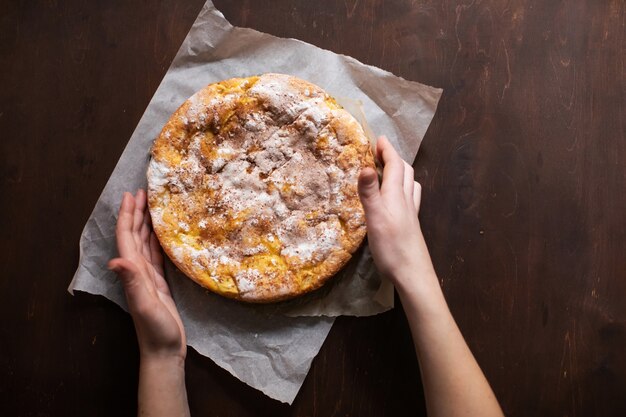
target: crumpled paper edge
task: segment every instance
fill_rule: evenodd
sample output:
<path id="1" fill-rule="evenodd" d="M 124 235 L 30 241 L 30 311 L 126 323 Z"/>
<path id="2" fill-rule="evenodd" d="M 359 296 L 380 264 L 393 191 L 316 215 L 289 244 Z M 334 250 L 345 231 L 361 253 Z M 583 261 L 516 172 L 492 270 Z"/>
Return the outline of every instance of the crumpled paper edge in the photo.
<path id="1" fill-rule="evenodd" d="M 120 287 L 115 278 L 104 266 L 107 262 L 97 262 L 104 267 L 94 270 L 86 270 L 82 261 L 83 257 L 86 256 L 81 245 L 81 263 L 73 280 L 68 289 L 73 294 L 73 289 L 80 290 L 80 288 L 76 288 L 75 282 L 76 276 L 80 273 L 86 272 L 87 273 L 98 280 L 101 285 L 100 287 L 101 293 L 105 293 L 109 294 L 108 298 L 125 308 L 126 305 L 124 297 Z M 221 32 L 222 37 L 226 36 L 230 30 L 237 30 L 250 31 L 250 33 L 261 33 L 250 29 L 243 29 L 234 27 L 227 22 L 219 11 L 218 12 L 209 0 L 205 5 L 194 23 L 194 27 L 196 26 L 203 14 L 209 13 L 211 18 L 206 21 L 208 22 L 199 22 L 202 24 L 210 24 L 221 27 L 224 30 Z M 388 77 L 389 78 L 393 77 L 396 80 L 406 81 L 397 77 L 392 74 L 377 68 L 367 65 L 361 64 L 353 58 L 344 56 L 343 55 L 333 54 L 336 57 L 344 60 L 347 68 L 354 67 L 355 72 L 360 71 L 355 67 L 368 67 L 372 72 L 376 72 L 382 78 Z M 100 240 L 104 240 L 111 237 L 110 230 L 107 232 L 107 227 L 96 224 L 95 227 L 99 232 L 99 236 L 92 236 L 90 244 L 96 243 Z M 185 41 L 178 52 L 173 64 L 167 72 L 171 71 L 175 69 L 175 64 L 179 55 L 185 53 L 184 48 L 187 46 Z M 431 88 L 434 98 L 436 95 L 434 108 L 436 108 L 436 102 L 441 94 L 441 90 L 433 88 Z M 118 207 L 106 207 L 108 213 L 114 217 Z M 110 189 L 105 189 L 105 191 L 109 191 L 108 195 L 114 193 L 121 194 L 122 190 Z M 262 389 L 261 390 L 270 396 L 282 400 L 279 395 L 273 394 Z M 426 129 L 422 132 L 418 131 L 414 133 L 418 136 L 420 141 L 425 133 Z M 399 147 L 400 154 L 406 153 L 406 149 L 402 150 L 402 144 L 396 143 L 394 144 Z M 311 47 L 312 45 L 305 44 L 304 42 L 297 40 L 292 40 L 298 43 Z M 363 90 L 364 93 L 369 96 L 371 95 L 367 90 Z M 382 84 L 372 88 L 383 88 Z M 156 104 L 151 100 L 149 107 Z M 221 37 L 218 37 L 216 44 L 221 41 Z M 133 145 L 130 142 L 127 146 L 127 148 Z M 294 399 L 292 398 L 286 402 L 290 402 Z M 382 109 L 386 106 L 378 106 Z M 332 52 L 324 51 L 325 52 L 332 54 Z M 401 112 L 402 108 L 397 110 Z M 128 150 L 125 148 L 124 153 Z M 390 136 L 390 140 L 394 141 Z M 267 36 L 272 36 L 270 35 L 263 34 Z M 316 49 L 321 49 L 313 46 Z M 302 380 L 298 382 L 301 384 Z M 156 95 L 159 90 L 157 89 Z M 256 385 L 255 388 L 259 389 Z M 199 58 L 197 55 L 195 58 Z M 81 244 L 83 243 L 81 238 Z M 280 40 L 280 38 L 275 39 Z"/>

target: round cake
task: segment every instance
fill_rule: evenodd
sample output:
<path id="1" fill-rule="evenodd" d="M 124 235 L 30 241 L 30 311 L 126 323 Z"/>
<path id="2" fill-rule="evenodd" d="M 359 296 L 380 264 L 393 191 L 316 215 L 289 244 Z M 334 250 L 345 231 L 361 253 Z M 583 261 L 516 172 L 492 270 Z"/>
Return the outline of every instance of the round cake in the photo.
<path id="1" fill-rule="evenodd" d="M 359 123 L 318 86 L 292 76 L 277 74 L 265 74 L 260 76 L 232 79 L 208 85 L 188 99 L 170 118 L 153 144 L 148 171 L 148 202 L 154 230 L 165 252 L 178 268 L 203 287 L 229 298 L 261 303 L 289 299 L 319 288 L 344 265 L 361 243 L 366 233 L 364 213 L 357 192 L 357 178 L 362 167 L 375 165 L 369 143 Z"/>

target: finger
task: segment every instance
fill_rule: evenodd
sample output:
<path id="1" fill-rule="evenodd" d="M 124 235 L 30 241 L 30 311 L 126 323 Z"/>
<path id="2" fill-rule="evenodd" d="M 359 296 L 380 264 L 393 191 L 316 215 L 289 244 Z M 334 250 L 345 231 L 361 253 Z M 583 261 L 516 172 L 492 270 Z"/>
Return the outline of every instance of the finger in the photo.
<path id="1" fill-rule="evenodd" d="M 143 253 L 143 243 L 141 239 L 140 232 L 144 217 L 144 210 L 146 201 L 145 198 L 145 193 L 141 188 L 136 192 L 135 199 L 135 207 L 133 215 L 133 225 L 132 229 L 133 235 L 138 251 Z"/>
<path id="2" fill-rule="evenodd" d="M 385 135 L 381 135 L 377 140 L 375 145 L 376 157 L 381 164 L 383 163 L 383 159 L 382 152 L 385 146 L 389 145 L 389 141 L 388 139 Z"/>
<path id="3" fill-rule="evenodd" d="M 148 210 L 147 203 L 144 209 L 142 223 L 140 232 L 140 236 L 142 244 L 142 249 L 144 257 L 149 261 L 151 261 L 150 238 L 150 233 L 151 229 L 150 224 L 150 216 Z"/>
<path id="4" fill-rule="evenodd" d="M 404 167 L 404 171 L 403 188 L 406 200 L 409 205 L 413 202 L 414 182 L 414 170 L 411 165 L 403 161 Z"/>
<path id="5" fill-rule="evenodd" d="M 118 274 L 124 290 L 129 308 L 132 313 L 141 311 L 141 307 L 151 302 L 155 294 L 150 291 L 150 287 L 142 280 L 142 274 L 137 266 L 130 260 L 123 258 L 115 258 L 109 262 L 108 267 Z"/>
<path id="6" fill-rule="evenodd" d="M 413 203 L 417 213 L 419 213 L 420 206 L 421 200 L 421 195 L 422 189 L 421 184 L 416 181 L 414 181 L 413 188 L 414 188 L 413 195 Z"/>
<path id="7" fill-rule="evenodd" d="M 367 217 L 370 212 L 376 208 L 379 203 L 380 195 L 378 176 L 375 170 L 369 167 L 367 167 L 362 169 L 358 178 L 358 192 Z"/>
<path id="8" fill-rule="evenodd" d="M 381 194 L 385 194 L 391 192 L 401 192 L 404 180 L 404 162 L 397 153 L 386 137 L 381 136 L 377 143 L 377 152 L 383 164 L 383 178 L 381 188 Z"/>
<path id="9" fill-rule="evenodd" d="M 146 197 L 145 193 L 142 189 L 138 189 L 136 193 L 135 198 L 136 203 L 134 213 L 133 232 L 139 232 L 140 228 L 143 223 L 143 217 L 144 211 L 146 204 Z"/>
<path id="10" fill-rule="evenodd" d="M 146 213 L 144 217 L 144 221 L 148 229 L 148 235 L 146 241 L 144 241 L 144 243 L 150 250 L 150 259 L 152 263 L 153 250 L 152 252 L 152 240 L 153 230 L 151 216 L 149 211 L 148 204 L 146 208 Z M 160 250 L 160 244 L 158 247 L 159 247 Z M 157 242 L 158 244 L 158 239 Z"/>
<path id="11" fill-rule="evenodd" d="M 140 236 L 141 242 L 142 254 L 146 260 L 151 261 L 151 255 L 149 239 L 150 234 L 150 230 L 147 224 L 143 223 L 141 227 Z"/>
<path id="12" fill-rule="evenodd" d="M 150 235 L 150 251 L 151 255 L 150 256 L 151 262 L 154 268 L 158 274 L 162 276 L 164 275 L 163 266 L 163 258 L 161 248 L 158 239 L 153 231 Z"/>
<path id="13" fill-rule="evenodd" d="M 136 245 L 132 235 L 133 215 L 135 205 L 135 201 L 133 197 L 130 193 L 126 192 L 123 197 L 119 212 L 116 228 L 116 237 L 119 254 L 123 257 L 128 257 L 136 251 Z"/>

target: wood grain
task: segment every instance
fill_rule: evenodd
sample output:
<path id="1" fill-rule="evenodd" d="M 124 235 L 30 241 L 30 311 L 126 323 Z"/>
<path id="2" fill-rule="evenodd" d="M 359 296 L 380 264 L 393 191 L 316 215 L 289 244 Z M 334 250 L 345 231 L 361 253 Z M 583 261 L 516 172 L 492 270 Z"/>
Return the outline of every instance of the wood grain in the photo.
<path id="1" fill-rule="evenodd" d="M 626 6 L 621 0 L 553 2 L 522 0 L 467 1 L 351 0 L 340 1 L 216 0 L 215 4 L 233 24 L 306 41 L 390 71 L 405 78 L 444 88 L 444 96 L 414 165 L 424 189 L 421 217 L 423 228 L 450 307 L 505 410 L 509 416 L 626 416 L 626 256 L 626 175 L 624 43 Z M 131 319 L 112 303 L 89 295 L 69 296 L 65 290 L 78 262 L 78 238 L 94 204 L 134 128 L 201 7 L 203 1 L 89 2 L 50 0 L 6 3 L 0 16 L 0 196 L 0 262 L 3 266 L 0 341 L 0 414 L 16 416 L 123 416 L 136 414 L 137 349 Z M 187 384 L 193 416 L 381 416 L 426 415 L 419 372 L 404 314 L 398 309 L 373 318 L 338 318 L 292 407 L 268 399 L 193 351 L 187 360 Z"/>

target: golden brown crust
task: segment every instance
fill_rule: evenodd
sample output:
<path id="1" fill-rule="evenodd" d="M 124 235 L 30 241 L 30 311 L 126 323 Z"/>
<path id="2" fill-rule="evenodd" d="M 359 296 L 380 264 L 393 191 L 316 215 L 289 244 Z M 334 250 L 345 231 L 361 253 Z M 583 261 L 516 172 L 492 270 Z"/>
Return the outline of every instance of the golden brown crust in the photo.
<path id="1" fill-rule="evenodd" d="M 357 121 L 319 87 L 295 77 L 278 74 L 266 74 L 256 77 L 232 79 L 209 85 L 187 100 L 171 117 L 154 143 L 148 174 L 148 202 L 155 232 L 165 252 L 181 271 L 201 285 L 224 296 L 249 302 L 272 302 L 292 298 L 318 288 L 344 266 L 365 236 L 365 218 L 357 193 L 357 178 L 361 167 L 374 165 L 369 143 Z"/>

